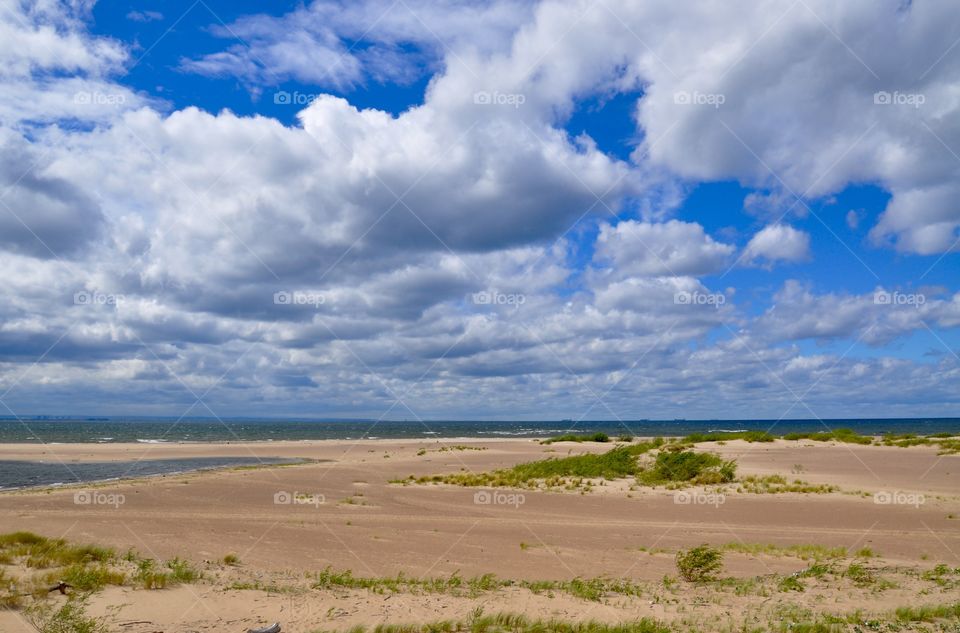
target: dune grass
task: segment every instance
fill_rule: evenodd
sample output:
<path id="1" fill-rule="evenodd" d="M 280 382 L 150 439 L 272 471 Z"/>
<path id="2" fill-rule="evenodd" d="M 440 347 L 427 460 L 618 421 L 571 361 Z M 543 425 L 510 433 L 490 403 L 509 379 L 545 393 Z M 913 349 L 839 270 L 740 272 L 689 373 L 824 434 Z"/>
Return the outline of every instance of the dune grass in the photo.
<path id="1" fill-rule="evenodd" d="M 799 479 L 789 481 L 780 474 L 762 476 L 752 475 L 742 478 L 739 483 L 738 491 L 756 494 L 801 493 L 825 494 L 840 490 L 837 486 L 826 484 L 812 484 Z"/>
<path id="2" fill-rule="evenodd" d="M 38 569 L 67 566 L 72 564 L 103 563 L 115 559 L 115 553 L 112 549 L 89 545 L 73 545 L 62 539 L 52 539 L 29 532 L 22 531 L 0 535 L 0 551 L 6 560 L 20 560 L 26 567 Z"/>
<path id="3" fill-rule="evenodd" d="M 638 473 L 637 482 L 647 485 L 658 485 L 676 483 L 688 483 L 696 485 L 718 484 L 733 481 L 736 471 L 736 464 L 734 460 L 726 461 L 711 453 L 702 453 L 685 450 L 666 450 L 658 453 L 652 465 Z"/>
<path id="4" fill-rule="evenodd" d="M 851 443 L 865 445 L 872 444 L 874 440 L 872 436 L 865 436 L 857 433 L 851 429 L 847 428 L 840 428 L 831 430 L 818 432 L 789 433 L 782 436 L 784 440 L 794 440 L 807 439 L 820 442 L 835 441 L 845 443 Z"/>
<path id="5" fill-rule="evenodd" d="M 492 574 L 464 578 L 455 573 L 447 577 L 417 578 L 402 574 L 386 577 L 366 577 L 354 576 L 351 570 L 335 571 L 329 567 L 312 575 L 311 587 L 315 589 L 364 589 L 378 594 L 406 592 L 476 597 L 483 593 L 507 587 L 520 587 L 537 594 L 546 593 L 565 593 L 588 601 L 600 601 L 605 595 L 642 596 L 643 589 L 641 585 L 625 579 L 596 578 L 588 579 L 577 578 L 563 581 L 536 581 L 501 579 Z"/>
<path id="6" fill-rule="evenodd" d="M 939 605 L 908 606 L 900 607 L 895 610 L 896 619 L 902 622 L 918 622 L 931 623 L 941 620 L 956 620 L 960 619 L 960 602 L 956 603 Z"/>
<path id="7" fill-rule="evenodd" d="M 650 618 L 646 618 L 615 624 L 611 624 L 594 621 L 571 622 L 558 620 L 532 620 L 522 615 L 512 614 L 482 615 L 482 610 L 478 610 L 471 619 L 458 621 L 446 620 L 420 624 L 379 624 L 371 629 L 360 625 L 350 628 L 348 633 L 671 633 L 672 629 Z M 333 633 L 323 630 L 317 630 L 312 633 Z"/>
<path id="8" fill-rule="evenodd" d="M 560 458 L 552 458 L 519 464 L 510 468 L 480 473 L 461 473 L 427 476 L 418 478 L 412 477 L 394 483 L 441 483 L 472 487 L 500 487 L 533 488 L 543 484 L 549 487 L 567 485 L 570 479 L 605 479 L 610 480 L 635 476 L 641 471 L 636 459 L 642 454 L 659 447 L 664 443 L 660 438 L 652 441 L 616 447 L 604 453 L 577 455 Z"/>
<path id="9" fill-rule="evenodd" d="M 848 551 L 842 547 L 829 547 L 818 544 L 797 544 L 782 546 L 766 543 L 754 543 L 730 542 L 720 546 L 721 550 L 743 554 L 793 557 L 803 560 L 820 560 L 841 559 L 848 556 Z"/>
<path id="10" fill-rule="evenodd" d="M 684 443 L 718 442 L 736 440 L 743 440 L 749 442 L 773 442 L 777 437 L 765 431 L 734 431 L 732 432 L 720 431 L 705 433 L 695 433 L 688 435 L 681 440 Z"/>
<path id="11" fill-rule="evenodd" d="M 566 434 L 541 441 L 540 444 L 550 444 L 558 442 L 591 442 L 606 443 L 611 441 L 607 434 L 600 432 L 596 433 L 588 434 Z"/>

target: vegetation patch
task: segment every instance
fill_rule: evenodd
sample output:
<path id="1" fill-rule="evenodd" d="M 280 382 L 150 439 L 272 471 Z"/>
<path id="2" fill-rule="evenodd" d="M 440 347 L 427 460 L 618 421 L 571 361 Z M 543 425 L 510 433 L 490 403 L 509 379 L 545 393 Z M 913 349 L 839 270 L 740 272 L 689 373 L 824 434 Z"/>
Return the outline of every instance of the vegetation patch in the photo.
<path id="1" fill-rule="evenodd" d="M 350 570 L 336 571 L 328 567 L 312 576 L 312 589 L 364 589 L 378 594 L 407 592 L 430 594 L 443 594 L 475 597 L 483 593 L 507 587 L 521 587 L 538 594 L 560 592 L 591 601 L 600 601 L 605 595 L 640 596 L 643 592 L 642 586 L 629 580 L 601 578 L 585 579 L 577 578 L 567 581 L 534 581 L 501 579 L 491 573 L 466 579 L 456 574 L 447 577 L 421 578 L 407 576 L 402 573 L 392 577 L 355 577 Z"/>
<path id="2" fill-rule="evenodd" d="M 960 619 L 960 603 L 936 605 L 927 605 L 916 607 L 908 606 L 897 608 L 895 612 L 896 619 L 902 622 L 922 622 L 931 623 L 941 620 L 955 620 Z"/>
<path id="3" fill-rule="evenodd" d="M 779 546 L 772 544 L 732 542 L 719 546 L 722 550 L 732 552 L 754 555 L 760 555 L 794 557 L 804 560 L 825 560 L 845 558 L 848 554 L 847 549 L 840 547 L 828 547 L 817 544 L 797 544 L 785 546 Z"/>
<path id="4" fill-rule="evenodd" d="M 606 443 L 611 441 L 607 434 L 600 432 L 590 434 L 567 434 L 543 440 L 540 444 L 550 444 L 558 442 L 595 442 Z"/>
<path id="5" fill-rule="evenodd" d="M 769 475 L 763 476 L 752 475 L 741 478 L 738 491 L 743 492 L 757 494 L 798 493 L 805 493 L 824 494 L 838 491 L 839 487 L 827 484 L 812 484 L 800 479 L 789 481 L 781 475 Z"/>
<path id="6" fill-rule="evenodd" d="M 585 479 L 605 479 L 610 480 L 635 476 L 641 471 L 636 459 L 642 454 L 663 445 L 663 440 L 657 440 L 616 447 L 605 453 L 568 456 L 563 458 L 551 458 L 520 464 L 510 468 L 480 473 L 460 473 L 409 478 L 394 483 L 440 483 L 464 486 L 531 488 L 541 487 L 580 486 Z"/>
<path id="7" fill-rule="evenodd" d="M 719 484 L 733 481 L 736 473 L 736 461 L 725 461 L 715 454 L 694 452 L 689 450 L 666 450 L 658 453 L 652 465 L 640 472 L 637 477 L 637 482 L 648 485 L 658 485 L 676 483 L 687 483 L 697 485 Z"/>
<path id="8" fill-rule="evenodd" d="M 794 440 L 807 439 L 821 442 L 834 441 L 846 443 L 851 443 L 867 445 L 873 443 L 873 438 L 859 434 L 848 428 L 839 428 L 833 430 L 818 432 L 794 433 L 785 434 L 782 439 L 789 440 Z"/>
<path id="9" fill-rule="evenodd" d="M 714 579 L 722 568 L 723 552 L 704 543 L 703 545 L 687 550 L 679 550 L 676 556 L 676 566 L 681 578 L 689 582 L 701 582 Z"/>
<path id="10" fill-rule="evenodd" d="M 777 437 L 765 431 L 717 431 L 706 433 L 694 433 L 684 437 L 681 441 L 685 443 L 720 442 L 734 440 L 743 440 L 749 442 L 773 442 Z"/>
<path id="11" fill-rule="evenodd" d="M 447 620 L 422 624 L 379 624 L 372 630 L 362 626 L 357 626 L 350 629 L 349 633 L 424 633 L 452 633 L 459 632 L 482 633 L 671 633 L 672 629 L 650 618 L 645 618 L 617 624 L 610 624 L 593 621 L 572 622 L 556 620 L 531 620 L 522 615 L 510 614 L 502 614 L 487 616 L 482 615 L 482 609 L 474 613 L 473 617 L 465 621 L 457 621 Z M 316 633 L 332 633 L 324 630 Z"/>

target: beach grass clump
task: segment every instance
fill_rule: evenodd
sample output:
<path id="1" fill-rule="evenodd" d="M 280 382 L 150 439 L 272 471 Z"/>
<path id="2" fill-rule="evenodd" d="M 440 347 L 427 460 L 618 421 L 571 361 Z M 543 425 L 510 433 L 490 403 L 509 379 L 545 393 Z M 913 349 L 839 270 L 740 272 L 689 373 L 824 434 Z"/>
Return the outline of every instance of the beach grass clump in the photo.
<path id="1" fill-rule="evenodd" d="M 463 621 L 444 620 L 422 624 L 395 624 L 381 623 L 370 629 L 361 625 L 351 628 L 348 633 L 547 633 L 671 633 L 672 629 L 649 617 L 616 624 L 593 621 L 532 620 L 522 615 L 505 613 L 486 616 L 478 609 L 471 618 Z M 333 633 L 319 631 L 315 633 Z"/>
<path id="2" fill-rule="evenodd" d="M 915 622 L 934 623 L 940 620 L 956 620 L 960 619 L 960 602 L 957 603 L 937 605 L 909 606 L 900 607 L 895 610 L 895 616 L 898 621 L 903 622 Z"/>
<path id="3" fill-rule="evenodd" d="M 796 592 L 805 592 L 806 587 L 798 576 L 793 575 L 782 578 L 778 583 L 778 590 L 783 593 Z"/>
<path id="4" fill-rule="evenodd" d="M 723 553 L 718 549 L 705 544 L 686 550 L 681 550 L 677 552 L 675 561 L 678 572 L 683 579 L 689 582 L 701 582 L 714 579 L 722 568 Z"/>
<path id="5" fill-rule="evenodd" d="M 666 450 L 658 453 L 652 464 L 642 470 L 637 476 L 638 483 L 650 485 L 685 483 L 696 485 L 708 485 L 726 483 L 734 480 L 736 472 L 736 462 L 733 460 L 725 461 L 716 454 L 695 452 L 691 450 Z"/>
<path id="6" fill-rule="evenodd" d="M 605 443 L 610 442 L 609 436 L 602 432 L 588 434 L 573 434 L 571 433 L 543 440 L 540 444 L 550 444 L 558 442 L 594 442 Z"/>
<path id="7" fill-rule="evenodd" d="M 782 439 L 789 440 L 794 440 L 807 439 L 822 442 L 833 441 L 866 445 L 873 443 L 873 438 L 859 434 L 848 428 L 839 428 L 831 430 L 819 432 L 797 432 L 785 434 Z"/>
<path id="8" fill-rule="evenodd" d="M 662 438 L 652 441 L 619 446 L 601 454 L 574 455 L 562 458 L 552 458 L 519 464 L 510 468 L 478 473 L 460 473 L 419 477 L 412 477 L 399 483 L 441 483 L 472 487 L 500 487 L 533 488 L 543 485 L 549 488 L 582 484 L 585 479 L 604 479 L 611 480 L 635 476 L 641 470 L 636 460 L 639 456 L 662 445 Z"/>
<path id="9" fill-rule="evenodd" d="M 789 481 L 780 474 L 762 476 L 754 475 L 747 476 L 741 479 L 738 491 L 756 494 L 773 494 L 784 493 L 825 494 L 838 491 L 839 487 L 827 484 L 812 484 L 800 479 Z"/>
<path id="10" fill-rule="evenodd" d="M 484 593 L 512 586 L 524 588 L 535 594 L 562 592 L 588 601 L 600 601 L 605 595 L 638 596 L 643 595 L 644 587 L 627 579 L 612 579 L 600 577 L 589 579 L 578 578 L 562 581 L 535 581 L 502 579 L 491 573 L 464 579 L 456 573 L 448 577 L 416 578 L 399 573 L 395 576 L 379 577 L 366 577 L 356 576 L 349 570 L 338 571 L 328 567 L 311 576 L 313 589 L 362 589 L 378 594 L 406 592 L 428 594 L 439 594 L 476 597 Z"/>
<path id="11" fill-rule="evenodd" d="M 815 561 L 841 559 L 846 557 L 848 553 L 844 547 L 830 547 L 818 544 L 794 544 L 782 546 L 766 543 L 745 543 L 737 541 L 723 544 L 719 547 L 725 551 L 753 555 L 763 555 L 781 557 L 794 557 L 803 560 L 811 560 Z"/>
<path id="12" fill-rule="evenodd" d="M 87 600 L 86 596 L 80 595 L 71 598 L 58 607 L 53 603 L 45 601 L 37 601 L 25 609 L 23 614 L 25 618 L 38 633 L 109 633 L 109 629 L 104 619 L 90 616 L 86 613 Z"/>
<path id="13" fill-rule="evenodd" d="M 870 570 L 861 563 L 851 563 L 843 574 L 856 585 L 860 587 L 864 587 L 872 585 L 877 582 L 877 576 Z"/>
<path id="14" fill-rule="evenodd" d="M 86 592 L 97 591 L 108 585 L 122 586 L 127 578 L 123 572 L 115 570 L 104 564 L 91 565 L 79 563 L 75 563 L 64 569 L 50 574 L 45 577 L 51 584 L 62 580 L 70 585 L 76 590 Z"/>
<path id="15" fill-rule="evenodd" d="M 73 545 L 62 539 L 52 539 L 29 532 L 22 531 L 0 535 L 0 552 L 8 562 L 19 562 L 30 568 L 39 569 L 68 566 L 73 564 L 106 563 L 115 559 L 115 553 L 112 549 L 89 545 Z"/>
<path id="16" fill-rule="evenodd" d="M 717 431 L 711 432 L 693 433 L 684 437 L 681 441 L 685 443 L 720 442 L 735 440 L 743 440 L 747 442 L 772 442 L 777 438 L 768 432 L 752 430 L 753 431 Z"/>

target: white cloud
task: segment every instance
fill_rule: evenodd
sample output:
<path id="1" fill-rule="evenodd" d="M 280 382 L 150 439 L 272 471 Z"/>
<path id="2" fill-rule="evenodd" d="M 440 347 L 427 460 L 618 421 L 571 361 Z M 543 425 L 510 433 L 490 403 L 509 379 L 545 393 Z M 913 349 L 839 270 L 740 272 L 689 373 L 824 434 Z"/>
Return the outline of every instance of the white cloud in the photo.
<path id="1" fill-rule="evenodd" d="M 802 262 L 810 259 L 810 237 L 808 233 L 783 224 L 773 224 L 765 227 L 756 233 L 750 240 L 744 250 L 743 256 L 744 262 L 753 263 L 764 260 L 768 263 L 779 262 Z"/>
<path id="2" fill-rule="evenodd" d="M 954 166 L 916 126 L 918 116 L 951 143 L 953 61 L 945 60 L 924 80 L 932 110 L 873 107 L 874 79 L 804 6 L 770 2 L 691 8 L 659 1 L 628 7 L 549 1 L 523 11 L 506 2 L 456 9 L 409 3 L 416 16 L 397 7 L 370 36 L 379 57 L 345 54 L 343 43 L 385 3 L 315 4 L 280 19 L 255 16 L 231 24 L 250 38 L 255 54 L 231 48 L 184 64 L 207 73 L 236 73 L 253 84 L 271 83 L 270 75 L 327 84 L 327 63 L 336 63 L 339 86 L 378 76 L 405 79 L 427 58 L 441 61 L 421 104 L 395 116 L 324 94 L 290 128 L 268 118 L 186 108 L 167 113 L 114 81 L 128 57 L 123 45 L 85 32 L 82 10 L 0 16 L 2 181 L 8 205 L 33 212 L 22 224 L 0 210 L 0 318 L 0 375 L 11 379 L 45 352 L 43 371 L 23 376 L 7 400 L 19 407 L 39 402 L 69 410 L 141 406 L 161 412 L 195 403 L 180 382 L 212 389 L 209 400 L 218 413 L 324 411 L 380 415 L 400 395 L 413 410 L 454 415 L 568 416 L 593 405 L 599 415 L 715 417 L 716 411 L 778 418 L 795 400 L 775 376 L 805 387 L 825 376 L 809 396 L 820 415 L 871 414 L 857 403 L 890 404 L 883 411 L 944 413 L 956 404 L 960 374 L 951 354 L 932 364 L 893 358 L 846 359 L 784 347 L 783 341 L 857 338 L 879 346 L 931 323 L 943 328 L 960 325 L 960 295 L 932 294 L 923 306 L 880 307 L 866 295 L 825 294 L 788 283 L 775 298 L 776 307 L 753 319 L 736 302 L 735 288 L 711 288 L 700 277 L 725 271 L 734 248 L 711 237 L 700 223 L 669 219 L 681 193 L 699 179 L 736 179 L 768 188 L 747 205 L 770 224 L 751 238 L 743 257 L 758 264 L 809 259 L 809 234 L 774 220 L 794 202 L 788 189 L 820 197 L 856 181 L 880 182 L 894 197 L 873 235 L 903 250 L 934 253 L 950 247 Z M 901 78 L 925 57 L 915 41 L 947 42 L 946 20 L 928 5 L 896 15 L 888 4 L 853 1 L 826 12 L 824 2 L 809 3 L 870 65 Z M 636 111 L 645 140 L 632 163 L 605 155 L 588 137 L 570 138 L 561 125 L 581 98 L 642 86 L 646 89 Z M 324 302 L 278 306 L 277 291 L 316 293 Z M 520 106 L 477 103 L 478 91 L 524 98 Z M 470 298 L 481 292 L 523 297 L 523 303 L 478 303 Z M 116 304 L 75 304 L 79 291 L 125 299 Z M 80 92 L 124 96 L 122 103 L 72 98 Z M 58 127 L 59 120 L 73 117 L 88 125 Z M 394 54 L 412 41 L 414 59 Z M 692 103 L 676 103 L 675 92 L 685 90 Z M 129 401 L 117 403 L 117 380 Z M 854 144 L 872 122 L 876 130 Z"/>
<path id="3" fill-rule="evenodd" d="M 604 224 L 597 239 L 596 259 L 610 264 L 618 275 L 651 276 L 703 275 L 721 271 L 734 250 L 733 246 L 717 242 L 707 235 L 699 224 L 671 220 L 664 223 L 625 221 L 613 226 Z"/>

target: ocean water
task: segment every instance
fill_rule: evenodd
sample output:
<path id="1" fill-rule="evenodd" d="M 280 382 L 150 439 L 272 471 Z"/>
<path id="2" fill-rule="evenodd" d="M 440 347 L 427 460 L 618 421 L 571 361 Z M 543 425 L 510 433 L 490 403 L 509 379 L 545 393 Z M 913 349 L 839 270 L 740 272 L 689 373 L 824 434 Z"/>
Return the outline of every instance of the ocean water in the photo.
<path id="1" fill-rule="evenodd" d="M 0 443 L 34 443 L 48 445 L 54 455 L 56 444 L 137 442 L 147 444 L 190 442 L 219 442 L 342 439 L 352 440 L 459 437 L 470 438 L 494 438 L 498 437 L 541 438 L 571 431 L 581 433 L 604 432 L 612 436 L 631 434 L 635 436 L 672 436 L 706 431 L 767 430 L 777 434 L 850 428 L 862 434 L 960 432 L 960 418 L 858 419 L 810 420 L 674 420 L 670 421 L 642 420 L 620 422 L 600 421 L 544 421 L 540 422 L 430 421 L 314 420 L 171 418 L 22 417 L 17 419 L 0 417 Z M 136 477 L 151 476 L 242 465 L 296 461 L 276 458 L 257 459 L 247 454 L 233 457 L 156 459 L 122 462 L 62 463 L 54 458 L 36 462 L 0 460 L 0 490 L 28 487 L 86 483 Z"/>
<path id="2" fill-rule="evenodd" d="M 87 442 L 98 443 L 130 442 L 151 443 L 260 441 L 331 439 L 379 439 L 450 437 L 490 438 L 495 437 L 547 437 L 566 432 L 604 432 L 612 436 L 628 433 L 637 436 L 684 435 L 692 432 L 722 430 L 769 430 L 777 434 L 823 430 L 846 427 L 864 434 L 960 432 L 960 418 L 847 419 L 811 420 L 692 420 L 572 421 L 447 421 L 443 420 L 413 421 L 254 419 L 231 418 L 220 420 L 210 418 L 58 417 L 0 418 L 0 443 L 42 443 L 46 444 Z"/>
<path id="3" fill-rule="evenodd" d="M 48 461 L 38 461 L 0 460 L 0 490 L 40 486 L 51 486 L 69 484 L 79 484 L 120 479 L 171 474 L 241 465 L 260 464 L 295 463 L 300 460 L 276 458 L 257 458 L 250 456 L 224 457 L 138 460 L 133 461 L 67 463 L 52 459 Z"/>

